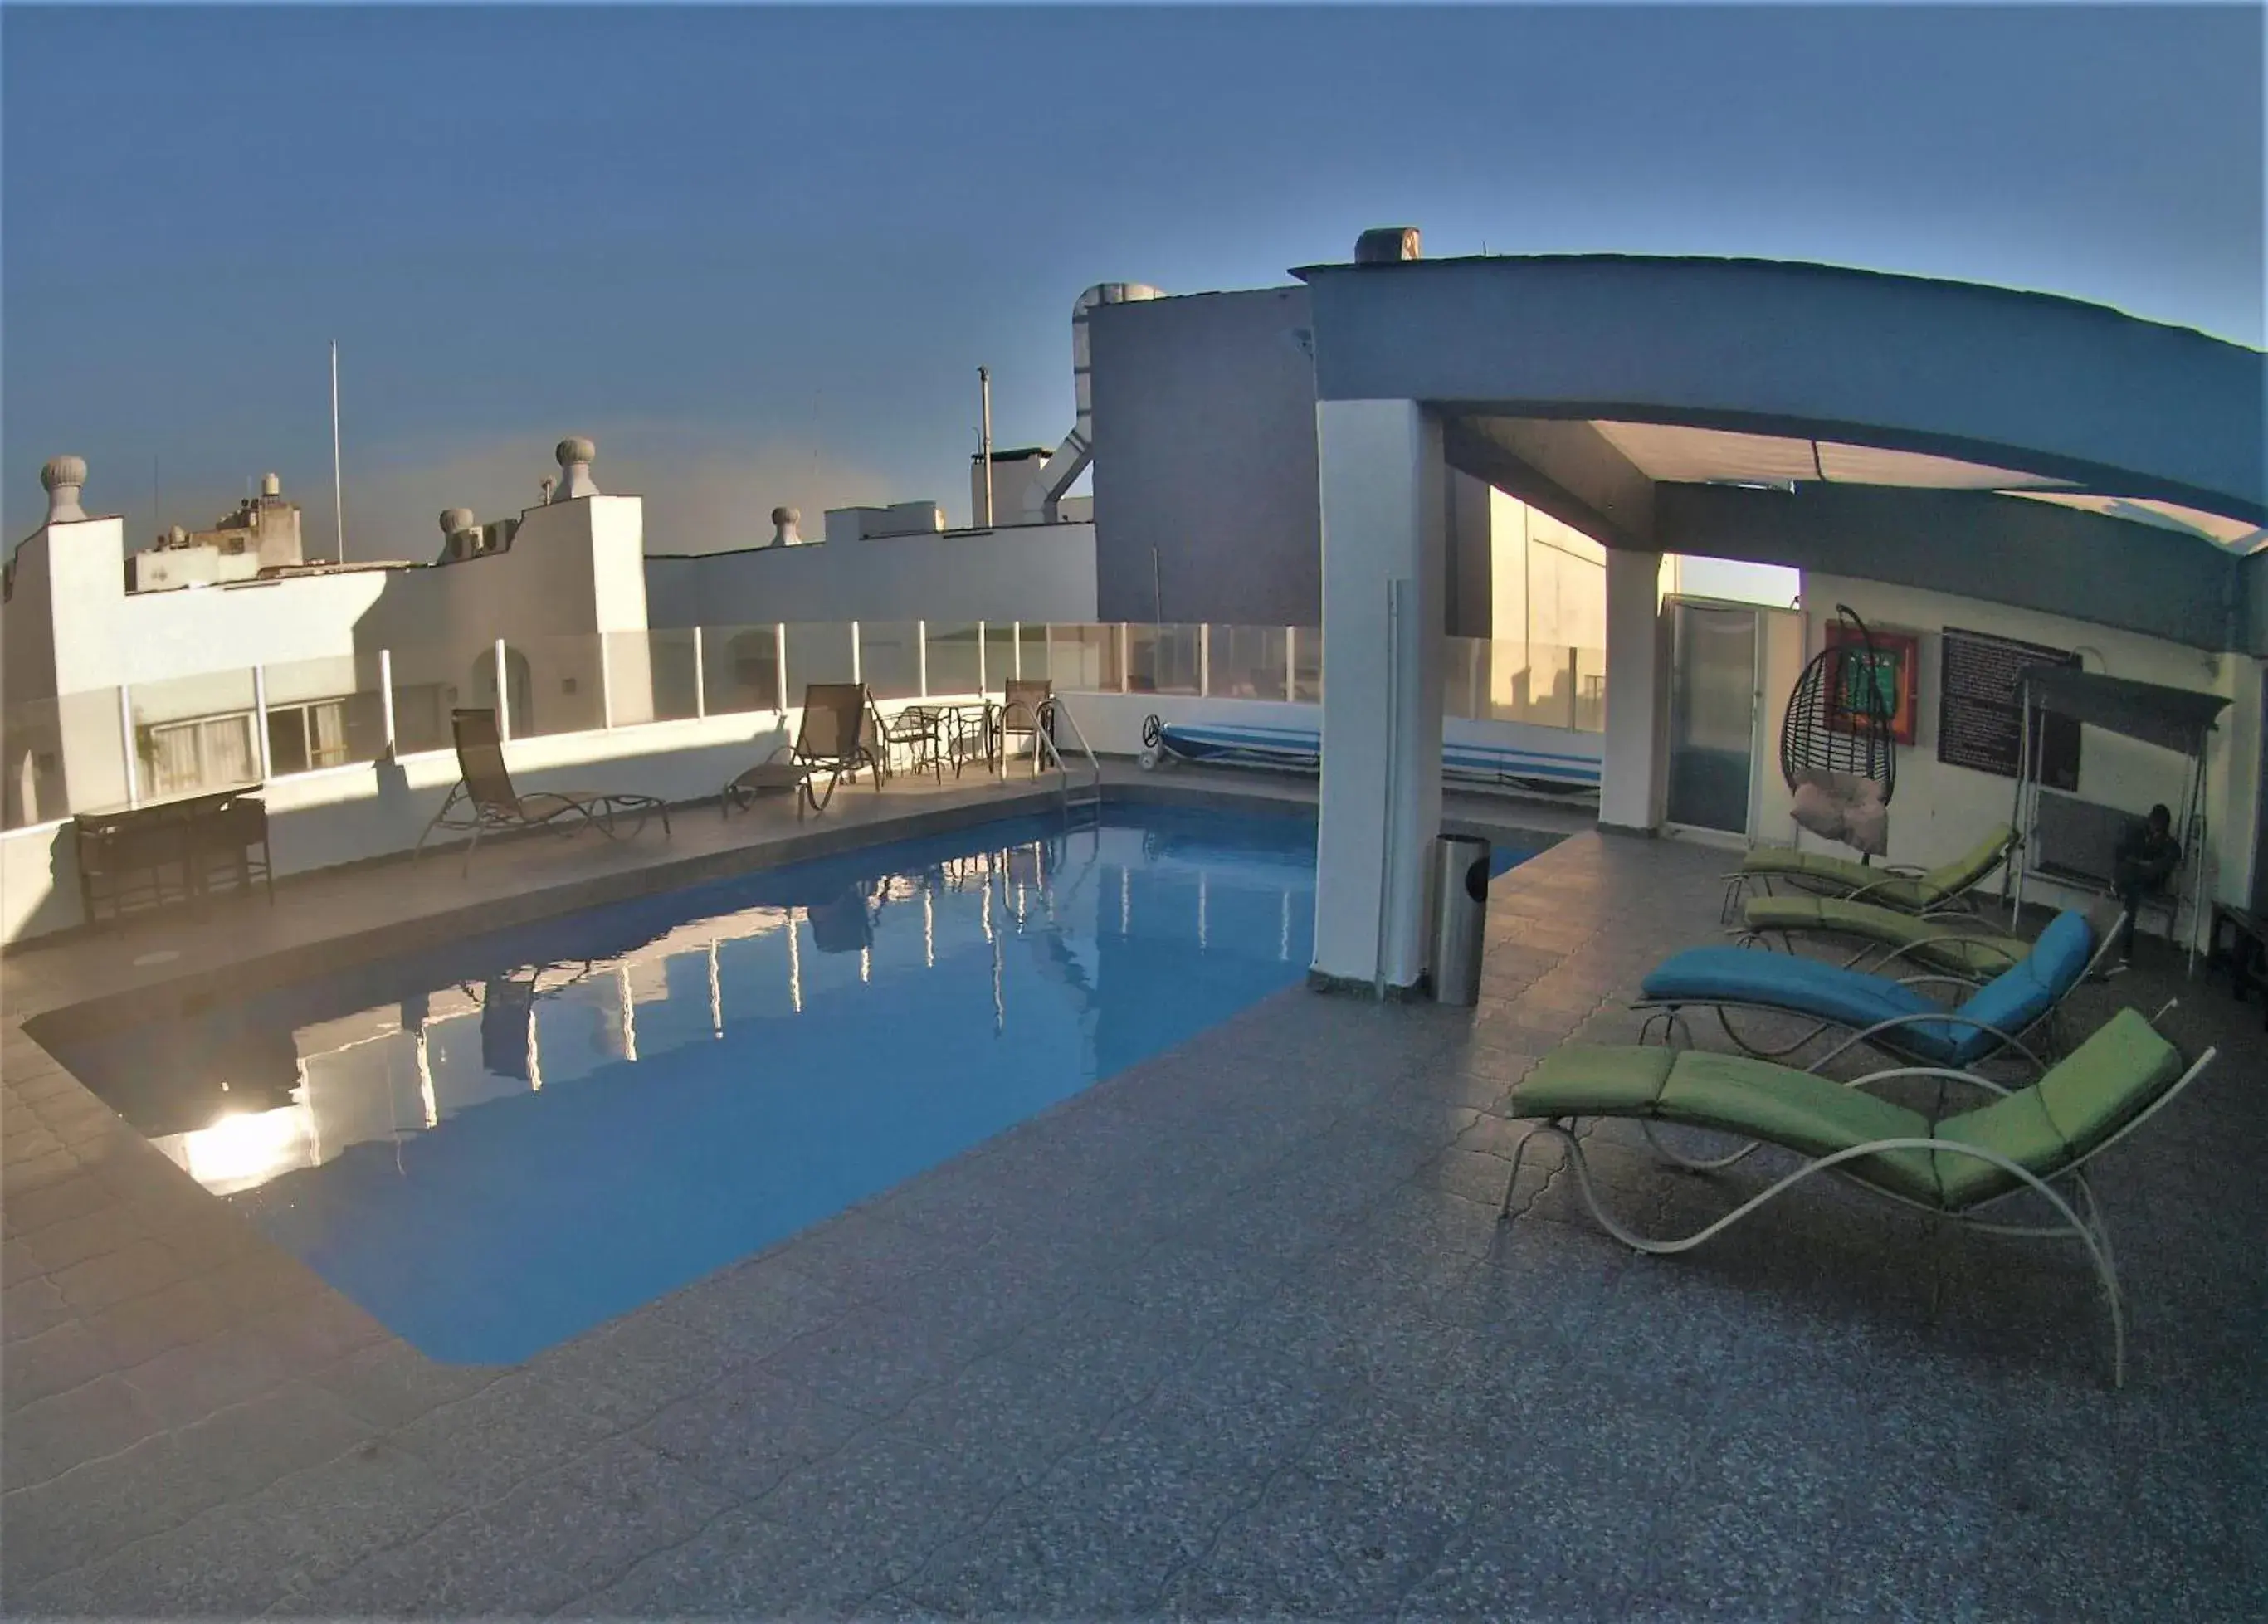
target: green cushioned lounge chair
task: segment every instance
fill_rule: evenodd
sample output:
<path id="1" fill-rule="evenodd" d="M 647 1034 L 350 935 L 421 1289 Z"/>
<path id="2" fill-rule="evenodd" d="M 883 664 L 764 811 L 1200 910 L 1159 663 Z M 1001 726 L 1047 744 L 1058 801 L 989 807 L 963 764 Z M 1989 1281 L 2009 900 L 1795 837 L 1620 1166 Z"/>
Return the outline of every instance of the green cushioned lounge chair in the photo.
<path id="1" fill-rule="evenodd" d="M 1783 847 L 1756 847 L 1745 854 L 1740 870 L 1727 875 L 1723 917 L 1730 919 L 1735 903 L 1751 888 L 1769 895 L 1776 880 L 1799 891 L 1874 904 L 1918 915 L 1968 908 L 1970 893 L 2003 864 L 2020 840 L 2013 826 L 1999 826 L 1958 859 L 1927 870 L 1904 864 L 1869 865 L 1835 856 Z"/>
<path id="2" fill-rule="evenodd" d="M 1803 895 L 1749 897 L 1744 907 L 1740 940 L 1744 946 L 1776 935 L 1788 952 L 1794 951 L 1792 936 L 1829 936 L 1852 938 L 1864 944 L 1845 964 L 1848 967 L 1880 970 L 1893 960 L 1903 960 L 1975 982 L 1988 980 L 2026 958 L 2031 944 L 2021 938 L 1984 930 L 1958 928 L 1948 922 L 1845 899 Z"/>
<path id="3" fill-rule="evenodd" d="M 1633 1249 L 1675 1254 L 1703 1243 L 1815 1173 L 1830 1172 L 1906 1206 L 2008 1234 L 2076 1237 L 2087 1249 L 2111 1311 L 2115 1382 L 2124 1385 L 2124 1315 L 2109 1236 L 2082 1168 L 2179 1094 L 2214 1058 L 2211 1048 L 2189 1065 L 2142 1015 L 2124 1009 L 2036 1083 L 2015 1091 L 1948 1069 L 1913 1065 L 1876 1073 L 1847 1084 L 1748 1056 L 1638 1046 L 1565 1046 L 1544 1058 L 1513 1093 L 1513 1115 L 1538 1123 L 1515 1152 L 1502 1211 L 1509 1218 L 1513 1188 L 1528 1147 L 1547 1134 L 1565 1144 L 1580 1193 L 1603 1228 Z M 1701 1172 L 1728 1167 L 1765 1143 L 1797 1153 L 1804 1163 L 1690 1236 L 1657 1240 L 1629 1230 L 1602 1206 L 1572 1124 L 1598 1116 L 1638 1119 L 1655 1150 L 1675 1164 Z M 1935 1120 L 1866 1091 L 1899 1077 L 1964 1082 L 1992 1096 L 1983 1106 Z M 1661 1143 L 1655 1123 L 1722 1132 L 1751 1142 L 1714 1160 L 1693 1159 Z M 2029 1193 L 2045 1201 L 2055 1223 L 2007 1225 L 1977 1215 L 2006 1199 Z"/>

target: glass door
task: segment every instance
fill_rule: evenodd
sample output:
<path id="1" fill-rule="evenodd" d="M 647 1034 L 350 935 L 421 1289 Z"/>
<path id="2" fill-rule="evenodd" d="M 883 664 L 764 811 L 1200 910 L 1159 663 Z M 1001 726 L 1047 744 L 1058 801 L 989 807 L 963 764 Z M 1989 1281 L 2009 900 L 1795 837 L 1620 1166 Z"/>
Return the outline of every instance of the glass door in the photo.
<path id="1" fill-rule="evenodd" d="M 1744 836 L 1749 834 L 1757 710 L 1758 622 L 1756 610 L 1674 600 L 1668 772 L 1666 816 L 1673 823 Z"/>

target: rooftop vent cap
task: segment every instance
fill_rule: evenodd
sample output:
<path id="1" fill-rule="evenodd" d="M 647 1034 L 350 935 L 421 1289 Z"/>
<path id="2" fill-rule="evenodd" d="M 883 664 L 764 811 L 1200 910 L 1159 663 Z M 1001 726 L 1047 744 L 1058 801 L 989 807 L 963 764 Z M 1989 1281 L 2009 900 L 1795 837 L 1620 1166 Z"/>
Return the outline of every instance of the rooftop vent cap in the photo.
<path id="1" fill-rule="evenodd" d="M 595 443 L 588 437 L 571 436 L 560 441 L 555 450 L 555 456 L 562 470 L 560 483 L 551 495 L 550 501 L 562 501 L 602 494 L 592 478 L 589 467 L 595 459 Z"/>
<path id="2" fill-rule="evenodd" d="M 799 533 L 800 511 L 792 506 L 777 506 L 771 511 L 770 518 L 776 531 L 770 543 L 773 547 L 798 546 L 804 542 Z"/>
<path id="3" fill-rule="evenodd" d="M 1373 265 L 1415 261 L 1421 258 L 1421 235 L 1418 228 L 1412 226 L 1372 228 L 1362 232 L 1356 244 L 1355 262 L 1359 265 Z"/>
<path id="4" fill-rule="evenodd" d="M 476 528 L 476 515 L 472 509 L 462 507 L 453 507 L 442 511 L 438 518 L 439 526 L 446 539 Z"/>
<path id="5" fill-rule="evenodd" d="M 79 501 L 89 468 L 84 458 L 65 454 L 50 459 L 43 467 L 40 479 L 49 497 L 48 523 L 84 521 L 87 517 Z"/>

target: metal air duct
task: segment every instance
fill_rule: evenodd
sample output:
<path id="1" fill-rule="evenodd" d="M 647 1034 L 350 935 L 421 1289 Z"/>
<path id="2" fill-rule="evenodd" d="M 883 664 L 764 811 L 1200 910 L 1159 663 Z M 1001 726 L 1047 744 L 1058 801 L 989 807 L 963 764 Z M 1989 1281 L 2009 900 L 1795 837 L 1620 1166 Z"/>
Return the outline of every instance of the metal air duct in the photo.
<path id="1" fill-rule="evenodd" d="M 1166 297 L 1160 290 L 1142 283 L 1114 283 L 1091 286 L 1076 301 L 1072 320 L 1072 345 L 1077 415 L 1073 429 L 1049 459 L 1027 490 L 1023 519 L 1027 523 L 1059 523 L 1061 499 L 1094 460 L 1093 415 L 1088 320 L 1090 312 L 1098 305 L 1140 301 Z"/>

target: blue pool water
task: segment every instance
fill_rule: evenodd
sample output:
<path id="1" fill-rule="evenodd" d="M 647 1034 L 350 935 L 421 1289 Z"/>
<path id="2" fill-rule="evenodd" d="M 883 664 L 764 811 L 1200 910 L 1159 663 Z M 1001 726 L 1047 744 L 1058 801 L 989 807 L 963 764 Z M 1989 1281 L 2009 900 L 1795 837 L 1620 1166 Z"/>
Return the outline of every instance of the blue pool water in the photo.
<path id="1" fill-rule="evenodd" d="M 1020 820 L 817 860 L 486 936 L 104 1037 L 67 1056 L 80 1077 L 196 1178 L 394 1331 L 436 1360 L 512 1363 L 764 1247 L 909 1177 L 1302 979 L 1311 956 L 1314 825 L 1307 818 L 1114 809 L 1100 829 L 1064 830 L 1059 819 Z M 1498 871 L 1528 853 L 1499 849 Z"/>

